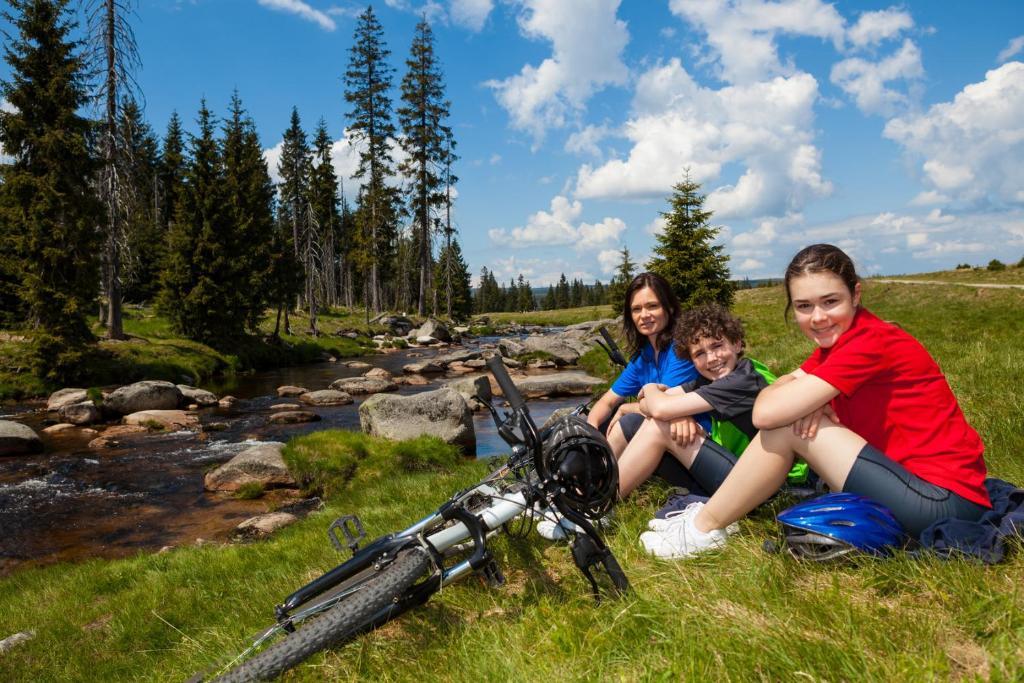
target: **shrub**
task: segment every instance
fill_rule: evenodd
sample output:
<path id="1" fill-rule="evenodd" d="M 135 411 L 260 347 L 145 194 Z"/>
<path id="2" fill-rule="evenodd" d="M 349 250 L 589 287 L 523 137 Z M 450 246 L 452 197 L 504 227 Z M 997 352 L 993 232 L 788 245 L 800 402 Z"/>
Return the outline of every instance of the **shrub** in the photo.
<path id="1" fill-rule="evenodd" d="M 265 492 L 265 485 L 261 482 L 246 482 L 239 487 L 235 493 L 235 498 L 241 500 L 257 499 L 263 496 Z"/>
<path id="2" fill-rule="evenodd" d="M 301 437 L 290 442 L 282 453 L 289 469 L 306 492 L 325 497 L 329 497 L 341 491 L 355 475 L 359 463 L 370 454 L 370 437 L 362 433 L 339 430 L 326 430 Z"/>
<path id="3" fill-rule="evenodd" d="M 1000 271 L 1005 270 L 1006 266 L 1004 263 L 997 259 L 992 259 L 987 266 L 988 271 Z"/>
<path id="4" fill-rule="evenodd" d="M 1022 256 L 1022 258 L 1017 262 L 1016 267 L 1019 268 L 1024 268 L 1024 256 Z"/>
<path id="5" fill-rule="evenodd" d="M 972 269 L 972 265 L 965 263 L 961 263 L 956 266 L 956 270 L 968 270 Z"/>

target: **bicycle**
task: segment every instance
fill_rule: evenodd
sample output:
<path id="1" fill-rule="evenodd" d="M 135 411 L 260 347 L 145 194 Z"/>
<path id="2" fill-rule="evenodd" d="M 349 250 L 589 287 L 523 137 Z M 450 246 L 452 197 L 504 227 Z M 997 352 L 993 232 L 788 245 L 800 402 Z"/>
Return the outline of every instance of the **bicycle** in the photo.
<path id="1" fill-rule="evenodd" d="M 216 680 L 226 682 L 272 679 L 321 650 L 378 627 L 426 601 L 438 590 L 472 573 L 478 573 L 493 587 L 505 582 L 500 568 L 487 546 L 488 539 L 499 532 L 526 534 L 532 526 L 532 520 L 513 530 L 510 523 L 538 506 L 558 512 L 581 528 L 571 545 L 573 560 L 589 582 L 596 600 L 602 593 L 595 569 L 608 578 L 613 595 L 629 591 L 629 580 L 593 524 L 612 510 L 617 500 L 617 465 L 604 437 L 582 418 L 591 404 L 584 403 L 540 433 L 500 357 L 492 357 L 486 364 L 500 387 L 511 410 L 503 416 L 486 401 L 501 436 L 512 449 L 508 458 L 479 483 L 455 494 L 431 514 L 403 530 L 377 538 L 360 549 L 367 533 L 356 515 L 341 516 L 328 527 L 328 536 L 337 550 L 349 547 L 352 557 L 288 596 L 275 610 L 276 623 L 258 635 L 252 645 L 216 674 Z M 623 359 L 610 335 L 601 327 L 607 345 L 601 344 L 616 363 Z"/>

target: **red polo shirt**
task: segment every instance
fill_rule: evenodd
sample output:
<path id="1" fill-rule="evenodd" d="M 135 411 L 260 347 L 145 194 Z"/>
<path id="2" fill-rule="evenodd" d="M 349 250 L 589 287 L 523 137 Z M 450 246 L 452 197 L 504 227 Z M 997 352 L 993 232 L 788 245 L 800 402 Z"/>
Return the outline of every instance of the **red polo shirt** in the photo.
<path id="1" fill-rule="evenodd" d="M 842 424 L 923 480 L 950 490 L 971 501 L 991 507 L 984 483 L 986 472 L 983 456 L 984 446 L 979 436 L 967 422 L 944 376 L 935 361 L 919 342 L 899 327 L 881 320 L 865 309 L 859 309 L 851 326 L 830 349 L 817 348 L 800 369 L 825 381 L 841 392 L 830 402 Z"/>

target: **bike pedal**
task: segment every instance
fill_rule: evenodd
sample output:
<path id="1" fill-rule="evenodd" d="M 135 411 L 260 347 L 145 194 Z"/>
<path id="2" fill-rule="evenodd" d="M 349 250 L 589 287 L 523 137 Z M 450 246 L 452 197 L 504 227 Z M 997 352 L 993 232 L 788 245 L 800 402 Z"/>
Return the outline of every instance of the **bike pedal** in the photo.
<path id="1" fill-rule="evenodd" d="M 503 573 L 495 560 L 492 559 L 482 567 L 480 571 L 483 575 L 487 583 L 491 587 L 499 587 L 505 584 L 505 578 Z"/>
<path id="2" fill-rule="evenodd" d="M 343 545 L 347 546 L 354 556 L 359 547 L 359 544 L 367 535 L 363 526 L 357 515 L 345 515 L 338 518 L 328 527 L 327 532 L 332 544 L 339 553 L 343 551 Z M 344 545 L 337 535 L 337 530 L 340 530 L 346 541 Z"/>

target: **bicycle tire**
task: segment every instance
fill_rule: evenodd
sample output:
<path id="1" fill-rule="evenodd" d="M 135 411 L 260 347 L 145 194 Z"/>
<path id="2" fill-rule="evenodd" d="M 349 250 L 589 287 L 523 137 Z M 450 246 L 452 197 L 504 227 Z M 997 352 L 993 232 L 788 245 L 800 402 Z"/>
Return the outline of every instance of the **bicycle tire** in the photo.
<path id="1" fill-rule="evenodd" d="M 322 614 L 303 624 L 294 631 L 215 680 L 222 683 L 239 683 L 272 679 L 297 665 L 317 652 L 358 633 L 388 606 L 401 599 L 419 578 L 424 575 L 431 561 L 423 548 L 415 547 L 399 553 L 395 560 L 376 575 L 364 582 L 361 588 Z"/>

